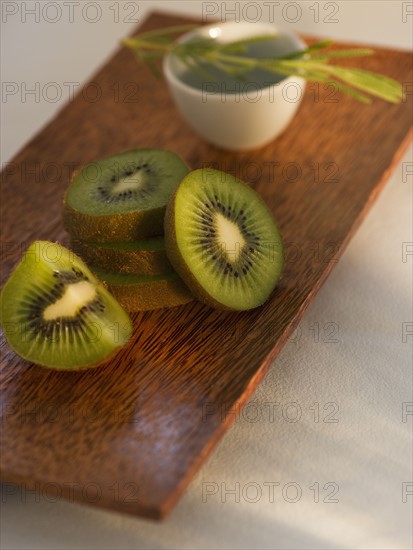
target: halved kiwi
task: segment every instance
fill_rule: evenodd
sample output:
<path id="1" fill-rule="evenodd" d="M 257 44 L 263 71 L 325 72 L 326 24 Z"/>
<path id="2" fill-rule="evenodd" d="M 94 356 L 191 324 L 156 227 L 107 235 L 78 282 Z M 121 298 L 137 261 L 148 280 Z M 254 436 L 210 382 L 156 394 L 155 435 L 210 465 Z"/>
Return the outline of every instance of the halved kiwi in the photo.
<path id="1" fill-rule="evenodd" d="M 91 267 L 98 278 L 107 285 L 110 291 L 116 298 L 123 307 L 129 311 L 143 311 L 164 308 L 169 308 L 185 304 L 191 302 L 194 298 L 178 275 L 172 271 L 166 274 L 149 276 L 141 275 L 123 274 L 105 271 L 97 268 Z"/>
<path id="2" fill-rule="evenodd" d="M 64 202 L 64 223 L 67 230 L 74 238 L 86 241 L 113 242 L 136 240 L 163 234 L 163 221 L 166 205 L 182 179 L 188 172 L 188 167 L 181 158 L 172 152 L 155 149 L 136 149 L 108 157 L 85 166 L 73 179 L 67 191 Z"/>
<path id="3" fill-rule="evenodd" d="M 172 268 L 166 254 L 164 237 L 153 237 L 145 240 L 137 241 L 128 241 L 120 243 L 92 243 L 76 240 L 72 240 L 72 247 L 87 263 L 108 271 L 115 270 L 121 273 L 127 273 L 147 275 L 156 275 L 171 271 Z"/>
<path id="4" fill-rule="evenodd" d="M 263 200 L 253 189 L 231 175 L 209 168 L 193 171 L 184 178 L 167 208 L 165 220 L 165 238 L 167 253 L 172 265 L 196 297 L 213 307 L 234 310 L 245 310 L 257 307 L 267 300 L 280 277 L 283 265 L 283 251 L 282 238 L 271 214 Z"/>
<path id="5" fill-rule="evenodd" d="M 132 325 L 128 315 L 80 259 L 72 252 L 58 244 L 46 241 L 36 241 L 31 245 L 3 288 L 0 297 L 0 321 L 9 345 L 18 355 L 31 362 L 51 368 L 73 370 L 97 365 L 106 359 L 128 341 L 132 333 Z"/>

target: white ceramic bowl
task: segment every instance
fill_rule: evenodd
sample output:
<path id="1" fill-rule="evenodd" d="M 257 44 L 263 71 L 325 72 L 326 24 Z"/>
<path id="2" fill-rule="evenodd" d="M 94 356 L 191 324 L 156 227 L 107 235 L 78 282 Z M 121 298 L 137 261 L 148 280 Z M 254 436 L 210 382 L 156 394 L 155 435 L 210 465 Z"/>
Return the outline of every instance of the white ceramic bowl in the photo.
<path id="1" fill-rule="evenodd" d="M 168 55 L 164 60 L 163 69 L 171 93 L 184 118 L 195 131 L 212 144 L 228 150 L 246 150 L 261 147 L 282 133 L 296 113 L 304 93 L 305 81 L 297 77 L 287 77 L 274 84 L 260 87 L 255 82 L 238 82 L 238 93 L 228 93 L 227 85 L 206 79 L 201 88 L 192 85 L 184 81 L 187 68 L 176 56 Z M 230 42 L 254 36 L 274 34 L 279 36 L 276 55 L 302 50 L 307 46 L 293 33 L 286 31 L 278 32 L 275 26 L 269 23 L 252 23 L 231 21 L 202 27 L 186 34 L 180 38 L 181 42 L 199 36 L 218 38 L 222 42 Z"/>

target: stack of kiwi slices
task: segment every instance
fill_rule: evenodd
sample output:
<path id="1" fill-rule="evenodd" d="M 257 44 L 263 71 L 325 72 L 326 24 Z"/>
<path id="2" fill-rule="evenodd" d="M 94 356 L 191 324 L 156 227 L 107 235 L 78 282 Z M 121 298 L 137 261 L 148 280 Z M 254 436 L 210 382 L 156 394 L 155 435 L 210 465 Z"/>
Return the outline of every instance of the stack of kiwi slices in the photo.
<path id="1" fill-rule="evenodd" d="M 189 171 L 184 161 L 174 153 L 157 149 L 136 149 L 112 156 L 85 166 L 73 179 L 65 196 L 64 209 L 65 226 L 72 239 L 72 247 L 86 261 L 98 278 L 104 282 L 123 307 L 130 311 L 145 310 L 177 306 L 193 300 L 193 296 L 173 269 L 166 255 L 164 233 L 164 217 L 167 204 L 183 178 Z"/>

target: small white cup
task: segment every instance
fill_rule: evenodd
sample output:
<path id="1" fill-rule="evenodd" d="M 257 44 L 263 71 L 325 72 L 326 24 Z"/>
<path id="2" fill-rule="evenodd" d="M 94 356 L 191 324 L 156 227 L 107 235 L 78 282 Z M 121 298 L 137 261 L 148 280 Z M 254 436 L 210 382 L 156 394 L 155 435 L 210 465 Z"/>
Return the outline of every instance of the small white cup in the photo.
<path id="1" fill-rule="evenodd" d="M 168 55 L 164 60 L 163 69 L 171 93 L 184 118 L 193 129 L 210 143 L 228 150 L 246 150 L 260 147 L 271 141 L 284 131 L 299 107 L 305 88 L 305 80 L 297 77 L 286 77 L 274 84 L 262 87 L 250 82 L 240 82 L 237 93 L 227 93 L 226 87 L 221 83 L 209 81 L 204 83 L 201 90 L 181 80 L 188 69 L 176 56 Z M 307 45 L 293 33 L 288 31 L 278 32 L 274 24 L 264 23 L 232 22 L 233 21 L 201 27 L 184 35 L 178 40 L 183 43 L 197 36 L 217 38 L 222 42 L 229 42 L 260 35 L 271 35 L 278 36 L 279 49 L 275 55 L 281 55 L 305 49 Z"/>

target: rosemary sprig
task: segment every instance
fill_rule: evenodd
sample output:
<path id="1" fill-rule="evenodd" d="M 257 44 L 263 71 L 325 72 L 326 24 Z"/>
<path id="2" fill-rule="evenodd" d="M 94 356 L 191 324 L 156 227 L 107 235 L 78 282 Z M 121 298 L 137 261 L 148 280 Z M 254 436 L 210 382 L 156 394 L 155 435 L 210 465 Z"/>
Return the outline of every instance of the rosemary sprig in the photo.
<path id="1" fill-rule="evenodd" d="M 259 69 L 285 76 L 297 76 L 309 81 L 335 85 L 338 89 L 364 103 L 371 103 L 371 96 L 397 104 L 404 98 L 402 84 L 386 76 L 357 68 L 343 67 L 329 62 L 338 59 L 374 55 L 374 50 L 368 48 L 337 50 L 327 50 L 333 43 L 327 39 L 312 45 L 305 50 L 281 57 L 258 58 L 246 55 L 248 46 L 258 42 L 273 41 L 277 36 L 267 35 L 250 38 L 229 43 L 222 43 L 212 38 L 195 38 L 184 43 L 176 43 L 176 35 L 198 27 L 194 25 L 181 25 L 142 33 L 130 39 L 123 40 L 123 43 L 131 49 L 140 61 L 146 62 L 158 77 L 159 73 L 155 62 L 167 54 L 172 54 L 178 57 L 189 69 L 205 78 L 217 79 L 208 73 L 207 67 L 213 67 L 232 77 L 242 80 L 246 80 L 249 72 L 254 69 Z"/>

